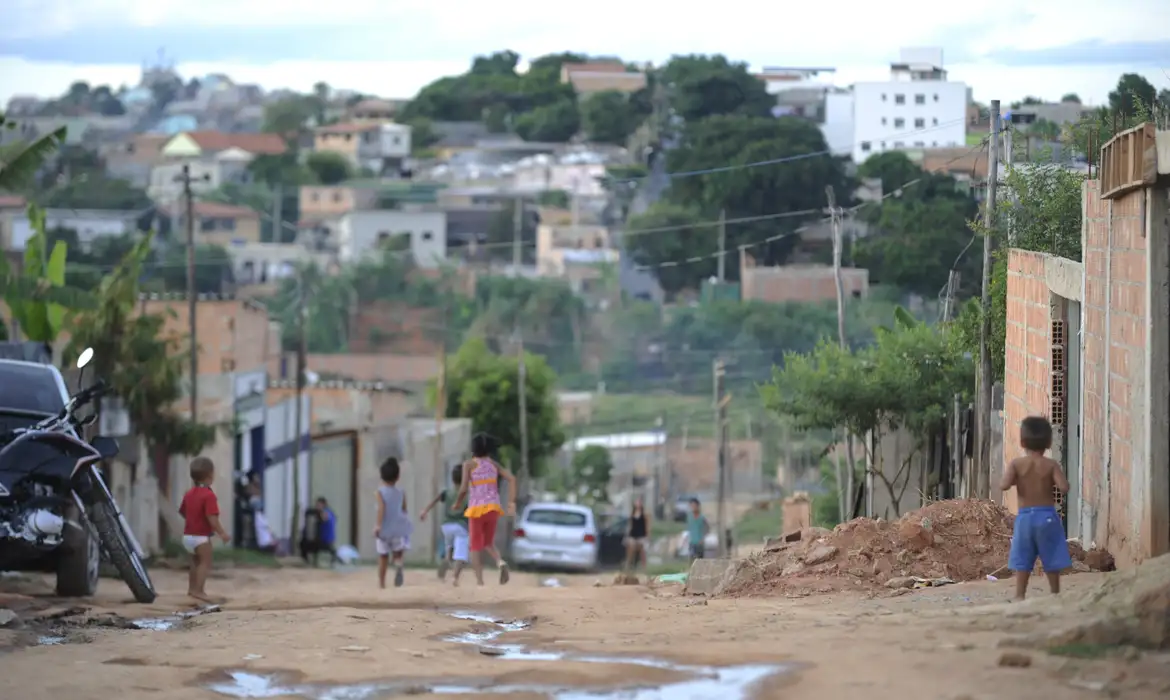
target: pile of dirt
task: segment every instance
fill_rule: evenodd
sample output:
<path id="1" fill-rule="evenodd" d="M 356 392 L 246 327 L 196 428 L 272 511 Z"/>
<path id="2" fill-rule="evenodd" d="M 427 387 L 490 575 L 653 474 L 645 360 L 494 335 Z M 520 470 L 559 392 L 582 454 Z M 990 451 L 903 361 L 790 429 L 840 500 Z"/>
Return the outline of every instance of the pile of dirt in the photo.
<path id="1" fill-rule="evenodd" d="M 1084 648 L 1128 646 L 1149 649 L 1170 649 L 1170 554 L 1147 560 L 1135 568 L 1106 574 L 1094 587 L 1075 593 L 1031 598 L 1017 607 L 1018 614 L 1045 618 L 1044 629 L 1027 636 L 1004 640 L 1003 645 L 1053 649 L 1060 647 L 1080 647 Z"/>
<path id="2" fill-rule="evenodd" d="M 937 502 L 907 514 L 895 521 L 860 518 L 839 525 L 831 531 L 813 527 L 802 531 L 799 538 L 789 537 L 760 554 L 740 562 L 724 580 L 719 593 L 733 595 L 769 594 L 784 588 L 800 588 L 826 592 L 840 588 L 874 588 L 915 577 L 934 580 L 949 579 L 954 582 L 981 579 L 1003 568 L 1008 558 L 1014 518 L 1010 511 L 988 500 L 963 499 Z"/>

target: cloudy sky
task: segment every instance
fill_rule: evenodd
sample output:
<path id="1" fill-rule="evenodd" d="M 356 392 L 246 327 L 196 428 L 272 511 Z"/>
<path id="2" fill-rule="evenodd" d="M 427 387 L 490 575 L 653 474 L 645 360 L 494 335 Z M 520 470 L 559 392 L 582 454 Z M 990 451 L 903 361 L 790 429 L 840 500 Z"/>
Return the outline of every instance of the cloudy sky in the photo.
<path id="1" fill-rule="evenodd" d="M 836 66 L 838 83 L 881 79 L 901 46 L 942 46 L 952 79 L 966 81 L 981 101 L 997 98 L 1007 102 L 1031 94 L 1050 99 L 1075 91 L 1087 102 L 1101 103 L 1122 72 L 1139 72 L 1160 89 L 1170 87 L 1170 0 L 1013 0 L 988 16 L 987 3 L 943 3 L 936 0 L 907 0 L 892 4 L 845 0 L 770 2 L 739 0 L 697 3 L 609 0 L 563 6 L 535 0 L 514 0 L 501 4 L 470 0 L 347 0 L 335 4 L 304 0 L 3 0 L 4 19 L 0 26 L 0 102 L 15 94 L 60 94 L 74 80 L 135 85 L 142 63 L 164 49 L 187 77 L 222 71 L 240 82 L 307 90 L 315 81 L 390 97 L 408 97 L 434 78 L 464 71 L 472 56 L 507 48 L 527 57 L 567 50 L 597 55 L 619 55 L 627 60 L 660 62 L 677 53 L 720 53 L 759 66 Z"/>

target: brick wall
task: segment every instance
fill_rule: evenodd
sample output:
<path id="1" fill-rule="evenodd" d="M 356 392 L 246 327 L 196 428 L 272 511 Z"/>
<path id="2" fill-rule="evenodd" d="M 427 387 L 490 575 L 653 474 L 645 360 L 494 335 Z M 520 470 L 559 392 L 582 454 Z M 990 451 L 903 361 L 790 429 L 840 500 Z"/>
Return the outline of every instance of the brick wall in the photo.
<path id="1" fill-rule="evenodd" d="M 835 276 L 830 266 L 811 266 L 749 267 L 742 272 L 742 296 L 744 300 L 755 300 L 775 303 L 790 302 L 814 302 L 836 300 Z M 846 296 L 867 297 L 869 286 L 869 273 L 866 269 L 847 268 L 842 270 L 843 286 Z"/>
<path id="2" fill-rule="evenodd" d="M 1051 410 L 1050 375 L 1051 345 L 1050 292 L 1045 279 L 1045 254 L 1013 249 L 1009 253 L 1007 289 L 1007 307 L 1005 344 L 1003 456 L 1002 464 L 991 464 L 991 487 L 995 489 L 1004 465 L 1020 454 L 1019 437 L 1019 422 L 1026 417 L 1032 415 L 1048 416 Z M 1017 510 L 1015 489 L 1003 494 L 1003 503 L 1011 510 Z"/>
<path id="3" fill-rule="evenodd" d="M 207 299 L 197 303 L 197 330 L 200 349 L 198 370 L 201 376 L 233 372 L 245 372 L 264 368 L 270 359 L 279 355 L 280 347 L 272 342 L 269 316 L 263 307 L 253 302 L 236 299 Z M 183 338 L 181 345 L 185 349 L 189 327 L 188 303 L 184 295 L 165 295 L 143 301 L 140 308 L 147 313 L 163 314 L 166 318 L 163 333 Z"/>
<path id="4" fill-rule="evenodd" d="M 1143 190 L 1109 201 L 1101 201 L 1099 181 L 1088 181 L 1084 188 L 1084 332 L 1082 532 L 1110 550 L 1120 562 L 1136 562 L 1142 557 L 1139 537 L 1147 487 L 1144 446 L 1147 421 L 1144 404 L 1146 328 L 1146 239 L 1141 218 Z"/>

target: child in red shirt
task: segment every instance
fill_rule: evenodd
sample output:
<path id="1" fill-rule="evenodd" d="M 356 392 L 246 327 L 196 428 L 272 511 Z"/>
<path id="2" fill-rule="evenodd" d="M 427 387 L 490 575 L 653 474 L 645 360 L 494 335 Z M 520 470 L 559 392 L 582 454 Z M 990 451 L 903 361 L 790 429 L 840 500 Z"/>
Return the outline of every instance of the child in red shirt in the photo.
<path id="1" fill-rule="evenodd" d="M 215 602 L 208 597 L 204 589 L 212 565 L 212 535 L 218 535 L 226 545 L 231 540 L 220 523 L 218 501 L 211 485 L 214 479 L 214 464 L 208 457 L 197 457 L 190 464 L 190 474 L 194 485 L 184 496 L 178 513 L 185 518 L 183 541 L 184 548 L 192 555 L 189 577 L 188 596 L 207 603 Z"/>

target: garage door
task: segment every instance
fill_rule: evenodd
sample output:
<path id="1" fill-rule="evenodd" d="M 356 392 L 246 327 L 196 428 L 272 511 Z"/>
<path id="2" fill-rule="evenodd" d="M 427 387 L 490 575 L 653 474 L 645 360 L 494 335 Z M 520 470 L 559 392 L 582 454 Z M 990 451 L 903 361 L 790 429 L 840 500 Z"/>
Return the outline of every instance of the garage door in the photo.
<path id="1" fill-rule="evenodd" d="M 312 444 L 311 469 L 311 498 L 323 497 L 327 499 L 337 518 L 336 532 L 338 545 L 352 544 L 354 516 L 353 489 L 355 449 L 355 438 L 351 436 L 342 436 L 320 440 L 314 440 Z"/>

